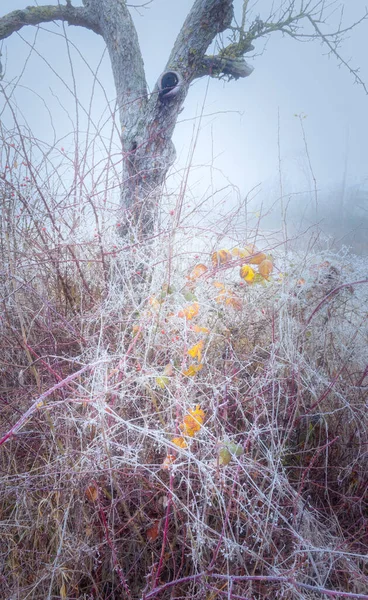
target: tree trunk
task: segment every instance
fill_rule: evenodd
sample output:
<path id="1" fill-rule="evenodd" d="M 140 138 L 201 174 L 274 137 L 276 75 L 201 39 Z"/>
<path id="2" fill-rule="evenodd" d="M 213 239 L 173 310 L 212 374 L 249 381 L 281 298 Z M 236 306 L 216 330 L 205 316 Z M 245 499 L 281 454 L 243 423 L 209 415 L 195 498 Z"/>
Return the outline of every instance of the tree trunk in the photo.
<path id="1" fill-rule="evenodd" d="M 192 80 L 196 77 L 210 72 L 212 66 L 204 62 L 205 52 L 217 34 L 229 27 L 233 15 L 232 0 L 196 0 L 180 32 L 163 73 L 172 73 L 177 85 L 166 88 L 162 86 L 162 78 L 159 79 L 152 94 L 148 96 L 142 59 L 135 27 L 126 4 L 120 0 L 89 0 L 86 4 L 93 13 L 109 51 L 115 81 L 122 132 L 123 165 L 122 182 L 122 205 L 125 218 L 124 232 L 130 224 L 144 237 L 149 236 L 153 231 L 158 201 L 167 172 L 176 158 L 172 138 L 177 119 Z"/>

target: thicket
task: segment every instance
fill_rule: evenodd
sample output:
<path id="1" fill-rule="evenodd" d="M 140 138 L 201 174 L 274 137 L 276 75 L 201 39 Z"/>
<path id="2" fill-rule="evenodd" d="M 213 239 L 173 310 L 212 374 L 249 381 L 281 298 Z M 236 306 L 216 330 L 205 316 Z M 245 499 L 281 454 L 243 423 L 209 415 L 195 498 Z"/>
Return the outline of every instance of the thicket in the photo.
<path id="1" fill-rule="evenodd" d="M 3 130 L 0 175 L 1 216 L 0 247 L 1 336 L 0 341 L 0 518 L 0 598 L 38 599 L 235 599 L 368 598 L 367 413 L 368 349 L 366 260 L 342 251 L 322 250 L 311 244 L 306 252 L 298 250 L 298 240 L 282 240 L 280 234 L 264 234 L 257 219 L 243 232 L 234 233 L 240 209 L 188 200 L 185 186 L 165 201 L 156 236 L 143 245 L 136 236 L 124 241 L 117 232 L 118 196 L 114 169 L 108 163 L 85 192 L 89 160 L 77 162 L 64 148 L 45 148 L 27 132 Z M 69 183 L 66 178 L 73 166 L 79 170 Z"/>

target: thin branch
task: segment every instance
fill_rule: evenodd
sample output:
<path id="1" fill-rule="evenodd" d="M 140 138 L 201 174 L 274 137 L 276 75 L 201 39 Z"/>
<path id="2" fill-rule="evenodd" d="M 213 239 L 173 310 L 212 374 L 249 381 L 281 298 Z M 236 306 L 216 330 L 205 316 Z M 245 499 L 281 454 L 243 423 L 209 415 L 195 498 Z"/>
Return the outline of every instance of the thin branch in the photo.
<path id="1" fill-rule="evenodd" d="M 344 65 L 353 76 L 356 83 L 361 84 L 366 94 L 368 95 L 368 87 L 359 75 L 358 73 L 358 69 L 353 69 L 345 59 L 341 55 L 333 44 L 322 32 L 319 27 L 316 21 L 309 15 L 306 16 L 314 28 L 318 36 L 328 47 L 331 53 L 339 60 L 342 65 Z M 368 18 L 368 11 L 363 18 Z"/>

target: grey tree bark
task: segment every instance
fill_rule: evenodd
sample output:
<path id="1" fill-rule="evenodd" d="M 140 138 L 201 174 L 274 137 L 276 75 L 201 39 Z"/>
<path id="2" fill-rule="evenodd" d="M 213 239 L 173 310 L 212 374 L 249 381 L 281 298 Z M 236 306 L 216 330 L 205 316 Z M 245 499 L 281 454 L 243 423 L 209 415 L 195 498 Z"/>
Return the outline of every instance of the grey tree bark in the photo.
<path id="1" fill-rule="evenodd" d="M 109 52 L 116 89 L 121 125 L 121 137 L 124 160 L 122 174 L 122 207 L 127 228 L 132 223 L 144 238 L 153 232 L 157 204 L 162 184 L 175 157 L 172 137 L 176 122 L 192 81 L 196 78 L 206 76 L 236 79 L 249 76 L 254 69 L 243 59 L 245 54 L 254 49 L 252 42 L 276 31 L 303 40 L 317 38 L 327 46 L 329 51 L 347 66 L 357 82 L 362 84 L 367 91 L 356 70 L 352 69 L 341 57 L 338 49 L 342 36 L 359 23 L 343 29 L 341 25 L 332 33 L 324 34 L 321 29 L 325 9 L 330 5 L 323 0 L 317 0 L 313 3 L 304 0 L 284 2 L 280 0 L 280 7 L 264 21 L 257 17 L 249 23 L 248 0 L 243 0 L 241 24 L 234 22 L 233 7 L 234 0 L 195 0 L 178 36 L 167 62 L 163 69 L 163 73 L 151 95 L 148 94 L 142 57 L 135 27 L 126 0 L 83 0 L 83 7 L 73 7 L 71 0 L 66 0 L 66 4 L 55 6 L 36 6 L 14 11 L 0 18 L 0 39 L 4 39 L 25 26 L 58 20 L 66 21 L 69 25 L 85 27 L 102 36 Z M 231 42 L 216 55 L 206 55 L 207 50 L 217 35 L 227 31 Z M 304 32 L 299 24 L 304 20 L 311 26 L 311 32 Z"/>

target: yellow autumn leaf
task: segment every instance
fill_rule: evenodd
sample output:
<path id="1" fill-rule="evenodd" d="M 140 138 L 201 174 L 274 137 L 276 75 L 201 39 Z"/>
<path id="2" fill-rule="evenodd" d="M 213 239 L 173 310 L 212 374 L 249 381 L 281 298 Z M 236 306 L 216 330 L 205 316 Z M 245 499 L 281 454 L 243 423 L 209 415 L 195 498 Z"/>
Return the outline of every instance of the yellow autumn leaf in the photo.
<path id="1" fill-rule="evenodd" d="M 176 437 L 171 440 L 173 444 L 174 444 L 180 448 L 186 449 L 188 446 L 186 442 L 183 437 Z"/>
<path id="2" fill-rule="evenodd" d="M 194 304 L 189 305 L 183 309 L 183 310 L 178 313 L 178 316 L 183 318 L 184 316 L 187 320 L 191 320 L 198 314 L 199 310 L 199 303 L 197 302 L 192 303 Z"/>
<path id="3" fill-rule="evenodd" d="M 248 265 L 243 265 L 240 270 L 240 274 L 241 278 L 245 280 L 247 283 L 251 284 L 253 281 L 255 277 L 255 271 Z"/>
<path id="4" fill-rule="evenodd" d="M 248 253 L 248 255 L 252 255 L 259 251 L 258 250 L 254 244 L 247 244 L 244 248 Z"/>
<path id="5" fill-rule="evenodd" d="M 232 255 L 235 257 L 243 259 L 243 258 L 247 258 L 251 253 L 245 248 L 239 248 L 237 247 L 232 250 Z"/>
<path id="6" fill-rule="evenodd" d="M 190 410 L 189 413 L 191 415 L 202 423 L 205 417 L 205 413 L 204 412 L 201 408 L 200 404 L 197 404 L 195 408 L 195 409 Z"/>
<path id="7" fill-rule="evenodd" d="M 202 340 L 188 350 L 188 353 L 191 357 L 199 359 L 198 360 L 198 362 L 201 362 L 202 352 L 204 344 L 203 340 Z"/>
<path id="8" fill-rule="evenodd" d="M 199 364 L 197 365 L 190 365 L 188 369 L 187 370 L 183 372 L 183 375 L 190 377 L 192 377 L 196 375 L 203 367 L 203 364 Z"/>
<path id="9" fill-rule="evenodd" d="M 155 382 L 156 380 L 156 385 L 162 389 L 164 389 L 169 383 L 169 377 L 165 376 L 158 376 L 160 377 L 156 377 Z"/>
<path id="10" fill-rule="evenodd" d="M 65 600 L 67 597 L 67 590 L 64 582 L 63 582 L 60 588 L 59 593 L 62 600 Z"/>

